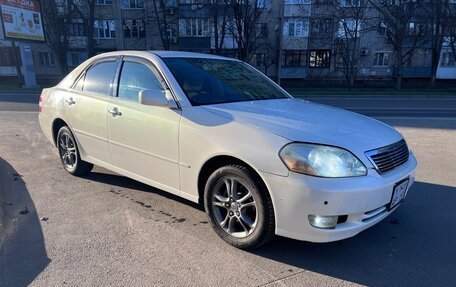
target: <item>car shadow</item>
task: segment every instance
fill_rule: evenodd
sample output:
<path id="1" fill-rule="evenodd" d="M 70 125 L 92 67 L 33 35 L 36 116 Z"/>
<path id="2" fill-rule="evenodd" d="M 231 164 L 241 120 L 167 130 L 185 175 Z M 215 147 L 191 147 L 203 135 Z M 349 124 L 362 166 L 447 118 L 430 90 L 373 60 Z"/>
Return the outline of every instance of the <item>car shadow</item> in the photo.
<path id="1" fill-rule="evenodd" d="M 7 162 L 0 157 L 0 275 L 0 286 L 25 286 L 30 284 L 46 267 L 51 261 L 47 256 L 41 224 L 36 211 L 34 203 L 20 174 Z"/>
<path id="2" fill-rule="evenodd" d="M 120 188 L 124 188 L 136 190 L 146 192 L 153 193 L 157 195 L 180 203 L 185 204 L 204 211 L 203 206 L 175 195 L 142 183 L 138 181 L 119 175 L 113 173 L 107 170 L 103 170 L 103 172 L 93 171 L 82 177 L 88 180 L 102 183 L 115 186 Z"/>
<path id="3" fill-rule="evenodd" d="M 456 199 L 456 191 L 455 187 L 420 182 L 416 182 L 409 192 L 406 201 L 392 214 L 380 223 L 352 238 L 332 243 L 308 243 L 284 238 L 280 238 L 252 252 L 259 256 L 318 273 L 360 284 L 371 286 L 456 286 L 456 277 L 453 273 L 456 269 L 456 210 L 454 206 Z"/>

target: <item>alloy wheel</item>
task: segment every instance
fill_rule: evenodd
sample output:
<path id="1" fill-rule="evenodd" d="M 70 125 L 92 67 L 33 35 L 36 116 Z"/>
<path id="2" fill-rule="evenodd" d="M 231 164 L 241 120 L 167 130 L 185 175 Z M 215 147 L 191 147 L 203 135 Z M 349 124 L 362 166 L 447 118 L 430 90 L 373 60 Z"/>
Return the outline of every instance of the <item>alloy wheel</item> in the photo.
<path id="1" fill-rule="evenodd" d="M 233 177 L 224 177 L 214 186 L 215 190 L 212 196 L 212 209 L 217 223 L 225 232 L 234 237 L 239 238 L 244 238 L 250 235 L 254 231 L 257 224 L 258 216 L 256 201 L 252 194 L 246 186 Z"/>
<path id="2" fill-rule="evenodd" d="M 77 162 L 76 146 L 73 140 L 68 133 L 64 132 L 66 133 L 61 134 L 60 138 L 59 139 L 59 150 L 61 158 L 63 163 L 68 169 L 72 169 L 76 166 Z"/>

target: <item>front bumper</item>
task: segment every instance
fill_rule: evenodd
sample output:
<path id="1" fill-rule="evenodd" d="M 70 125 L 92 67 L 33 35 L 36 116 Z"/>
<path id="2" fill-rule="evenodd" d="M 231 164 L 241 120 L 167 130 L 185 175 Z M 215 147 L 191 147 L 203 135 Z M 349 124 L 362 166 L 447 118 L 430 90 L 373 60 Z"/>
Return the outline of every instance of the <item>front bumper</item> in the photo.
<path id="1" fill-rule="evenodd" d="M 380 176 L 374 169 L 369 169 L 368 176 L 348 178 L 319 178 L 290 172 L 288 177 L 262 173 L 270 191 L 274 207 L 276 223 L 276 234 L 295 239 L 313 242 L 326 242 L 335 241 L 351 237 L 381 221 L 398 207 L 388 212 L 387 207 L 391 199 L 394 185 L 405 178 L 409 178 L 408 190 L 414 181 L 417 161 L 411 152 L 408 162 Z M 310 225 L 308 218 L 310 214 L 319 215 L 347 215 L 347 221 L 339 224 L 333 229 L 319 229 Z"/>

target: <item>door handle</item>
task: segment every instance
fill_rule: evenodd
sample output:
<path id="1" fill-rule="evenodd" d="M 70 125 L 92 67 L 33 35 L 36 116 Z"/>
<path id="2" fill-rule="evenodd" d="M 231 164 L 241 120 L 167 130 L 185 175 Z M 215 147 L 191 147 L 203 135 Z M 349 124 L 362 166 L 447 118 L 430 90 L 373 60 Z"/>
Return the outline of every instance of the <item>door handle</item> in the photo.
<path id="1" fill-rule="evenodd" d="M 108 112 L 114 116 L 120 116 L 123 114 L 117 109 L 119 108 L 115 107 L 114 108 L 108 111 Z"/>
<path id="2" fill-rule="evenodd" d="M 65 100 L 67 104 L 71 106 L 71 105 L 75 104 L 75 100 L 74 102 L 73 98 L 69 97 L 71 98 L 65 99 Z"/>

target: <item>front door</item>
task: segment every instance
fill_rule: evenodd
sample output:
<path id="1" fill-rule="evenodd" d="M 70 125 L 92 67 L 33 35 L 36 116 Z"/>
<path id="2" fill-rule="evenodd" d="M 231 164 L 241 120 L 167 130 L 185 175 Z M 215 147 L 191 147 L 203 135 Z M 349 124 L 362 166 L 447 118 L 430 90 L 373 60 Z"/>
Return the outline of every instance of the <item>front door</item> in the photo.
<path id="1" fill-rule="evenodd" d="M 180 110 L 164 107 L 141 105 L 138 100 L 139 91 L 147 89 L 160 89 L 165 92 L 166 86 L 154 66 L 145 60 L 133 57 L 124 57 L 118 83 L 118 90 L 117 97 L 113 97 L 107 109 L 112 113 L 108 118 L 109 143 L 113 165 L 119 168 L 149 181 L 155 186 L 160 188 L 169 187 L 175 191 L 180 190 L 179 179 L 178 150 L 178 141 L 179 123 L 181 115 Z"/>

